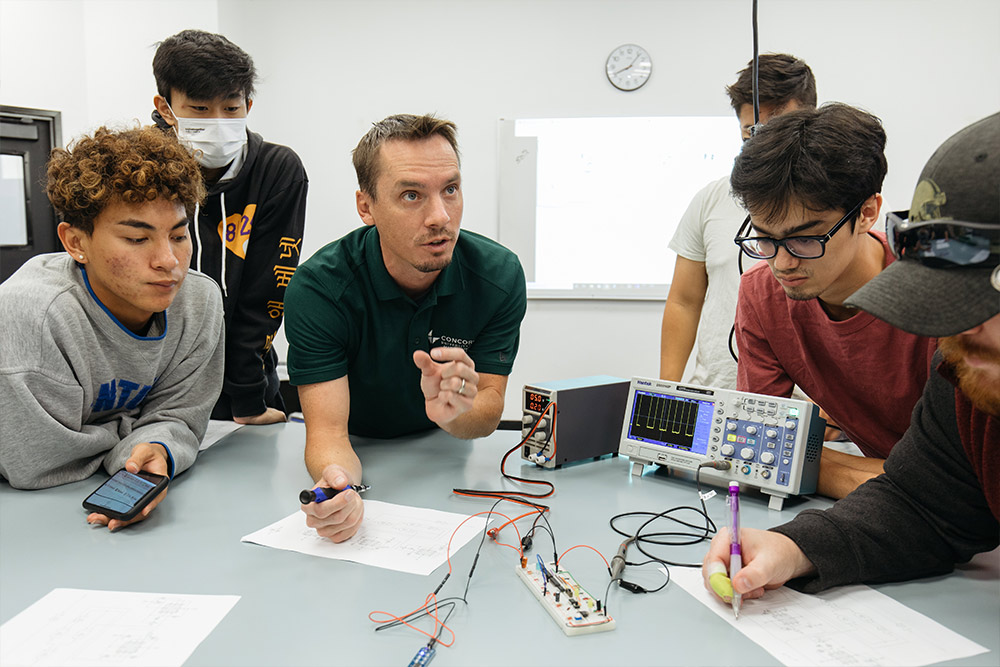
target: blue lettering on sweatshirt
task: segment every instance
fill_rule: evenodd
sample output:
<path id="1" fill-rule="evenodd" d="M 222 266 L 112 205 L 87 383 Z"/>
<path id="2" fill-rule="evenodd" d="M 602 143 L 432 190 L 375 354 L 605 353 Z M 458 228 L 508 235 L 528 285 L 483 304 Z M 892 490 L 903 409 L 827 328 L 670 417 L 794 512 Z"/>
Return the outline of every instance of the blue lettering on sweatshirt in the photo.
<path id="1" fill-rule="evenodd" d="M 97 396 L 92 407 L 92 414 L 109 410 L 125 408 L 131 410 L 138 407 L 151 389 L 153 385 L 141 385 L 135 382 L 123 379 L 113 379 L 108 382 L 101 384 Z"/>

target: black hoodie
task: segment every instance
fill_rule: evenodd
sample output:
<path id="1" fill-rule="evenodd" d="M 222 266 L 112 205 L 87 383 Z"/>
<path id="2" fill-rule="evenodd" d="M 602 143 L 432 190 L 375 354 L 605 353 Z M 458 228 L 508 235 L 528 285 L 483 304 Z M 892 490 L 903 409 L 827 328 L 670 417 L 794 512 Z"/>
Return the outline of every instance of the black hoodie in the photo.
<path id="1" fill-rule="evenodd" d="M 193 249 L 191 267 L 206 273 L 223 287 L 225 319 L 225 375 L 222 393 L 212 414 L 213 420 L 262 414 L 267 406 L 285 409 L 278 391 L 277 356 L 271 345 L 282 320 L 285 289 L 299 262 L 304 225 L 308 179 L 300 159 L 290 148 L 265 142 L 259 134 L 248 131 L 248 147 L 244 162 L 234 178 L 216 183 L 208 188 L 208 196 L 198 211 L 196 229 L 191 230 Z M 164 131 L 174 131 L 155 110 L 152 118 Z M 227 251 L 223 260 L 222 241 L 225 235 Z M 223 228 L 223 206 L 228 221 Z"/>

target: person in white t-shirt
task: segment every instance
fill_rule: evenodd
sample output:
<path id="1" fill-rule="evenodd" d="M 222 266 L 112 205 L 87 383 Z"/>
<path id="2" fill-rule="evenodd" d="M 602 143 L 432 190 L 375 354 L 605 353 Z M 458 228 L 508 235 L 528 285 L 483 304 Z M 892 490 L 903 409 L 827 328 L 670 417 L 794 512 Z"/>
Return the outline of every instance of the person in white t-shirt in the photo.
<path id="1" fill-rule="evenodd" d="M 733 240 L 747 214 L 730 195 L 729 180 L 727 176 L 709 184 L 696 194 L 681 220 L 668 247 L 678 255 L 663 315 L 661 335 L 660 378 L 680 382 L 697 339 L 697 348 L 693 372 L 686 380 L 694 384 L 736 389 L 736 362 L 730 351 L 730 333 L 734 322 L 740 275 L 738 264 L 739 249 Z M 804 61 L 788 54 L 766 54 L 759 57 L 758 72 L 760 123 L 765 123 L 771 118 L 791 110 L 816 106 L 817 99 L 815 81 L 812 71 Z M 752 62 L 739 73 L 737 81 L 726 89 L 740 123 L 743 139 L 748 139 L 754 122 L 752 72 Z"/>

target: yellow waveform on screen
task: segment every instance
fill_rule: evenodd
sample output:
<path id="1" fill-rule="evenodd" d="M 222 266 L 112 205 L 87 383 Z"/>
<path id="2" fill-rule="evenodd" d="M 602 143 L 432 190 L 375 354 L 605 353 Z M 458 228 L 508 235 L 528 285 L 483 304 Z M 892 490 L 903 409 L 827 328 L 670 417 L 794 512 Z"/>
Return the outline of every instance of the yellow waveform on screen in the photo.
<path id="1" fill-rule="evenodd" d="M 646 421 L 645 428 L 665 432 L 669 429 L 672 434 L 677 435 L 683 431 L 685 436 L 693 438 L 698 406 L 693 402 L 664 399 L 657 400 L 653 397 L 648 397 L 652 408 L 646 412 Z M 636 412 L 636 426 L 640 426 L 639 421 L 642 414 L 642 399 L 644 398 L 641 394 L 638 398 L 640 403 L 639 408 Z"/>

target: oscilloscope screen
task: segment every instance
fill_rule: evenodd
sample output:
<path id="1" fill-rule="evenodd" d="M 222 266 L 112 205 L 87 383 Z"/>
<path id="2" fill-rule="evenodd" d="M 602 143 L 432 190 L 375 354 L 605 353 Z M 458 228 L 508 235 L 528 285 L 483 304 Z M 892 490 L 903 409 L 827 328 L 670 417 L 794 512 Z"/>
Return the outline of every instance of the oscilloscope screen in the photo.
<path id="1" fill-rule="evenodd" d="M 629 426 L 629 437 L 636 440 L 655 443 L 690 452 L 701 454 L 706 454 L 712 414 L 714 406 L 713 402 L 676 397 L 672 397 L 648 392 L 636 391 Z"/>

